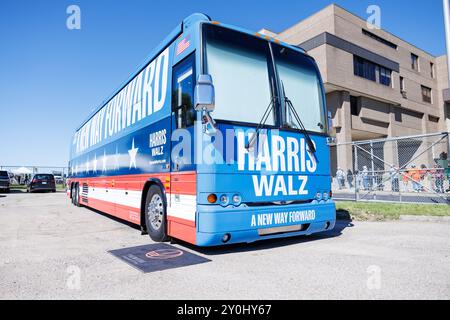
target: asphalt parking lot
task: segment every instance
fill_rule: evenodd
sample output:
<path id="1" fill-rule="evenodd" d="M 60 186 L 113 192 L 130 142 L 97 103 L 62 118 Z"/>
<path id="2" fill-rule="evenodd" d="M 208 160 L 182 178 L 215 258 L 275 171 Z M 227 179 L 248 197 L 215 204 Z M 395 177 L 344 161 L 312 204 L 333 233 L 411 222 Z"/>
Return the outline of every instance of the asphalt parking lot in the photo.
<path id="1" fill-rule="evenodd" d="M 143 274 L 106 251 L 151 243 L 150 238 L 131 226 L 86 208 L 73 207 L 64 193 L 40 194 L 14 193 L 0 196 L 0 299 L 231 299 L 450 299 L 450 223 L 401 221 L 391 222 L 358 222 L 340 221 L 334 231 L 312 236 L 275 240 L 211 249 L 200 249 L 180 243 L 175 246 L 212 260 L 203 264 Z"/>

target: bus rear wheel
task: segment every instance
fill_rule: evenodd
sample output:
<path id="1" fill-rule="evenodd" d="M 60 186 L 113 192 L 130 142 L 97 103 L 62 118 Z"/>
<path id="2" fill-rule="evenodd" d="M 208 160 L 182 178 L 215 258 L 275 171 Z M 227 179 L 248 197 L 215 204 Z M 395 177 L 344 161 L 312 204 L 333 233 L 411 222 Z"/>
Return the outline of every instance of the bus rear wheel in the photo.
<path id="1" fill-rule="evenodd" d="M 74 205 L 78 207 L 80 207 L 81 206 L 79 202 L 79 191 L 78 184 L 75 184 L 72 192 L 72 200 Z"/>
<path id="2" fill-rule="evenodd" d="M 71 199 L 72 205 L 75 205 L 75 185 L 74 183 L 71 187 Z"/>
<path id="3" fill-rule="evenodd" d="M 160 188 L 156 185 L 152 185 L 149 189 L 147 193 L 145 207 L 145 220 L 148 234 L 153 241 L 158 242 L 163 242 L 168 240 L 167 231 L 166 206 L 163 195 Z"/>

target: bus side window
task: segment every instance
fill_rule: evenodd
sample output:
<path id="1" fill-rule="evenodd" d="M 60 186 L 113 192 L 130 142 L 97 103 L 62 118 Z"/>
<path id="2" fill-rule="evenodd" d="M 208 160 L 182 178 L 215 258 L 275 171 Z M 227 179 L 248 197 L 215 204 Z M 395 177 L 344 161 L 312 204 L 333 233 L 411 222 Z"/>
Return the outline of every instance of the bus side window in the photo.
<path id="1" fill-rule="evenodd" d="M 193 54 L 175 66 L 173 72 L 172 110 L 174 114 L 176 123 L 176 129 L 185 128 L 193 125 L 195 120 L 196 114 L 193 108 L 194 100 L 194 89 L 195 85 L 194 80 L 195 79 L 194 74 L 194 61 L 195 55 Z"/>

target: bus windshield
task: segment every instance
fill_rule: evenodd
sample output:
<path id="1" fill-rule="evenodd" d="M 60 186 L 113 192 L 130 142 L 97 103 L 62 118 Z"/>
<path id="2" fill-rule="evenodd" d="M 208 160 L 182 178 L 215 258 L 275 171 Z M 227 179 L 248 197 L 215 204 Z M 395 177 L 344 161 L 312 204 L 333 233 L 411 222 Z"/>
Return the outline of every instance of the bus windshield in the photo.
<path id="1" fill-rule="evenodd" d="M 242 33 L 211 25 L 204 25 L 205 52 L 205 65 L 208 74 L 212 76 L 215 89 L 215 105 L 214 118 L 218 120 L 224 120 L 253 123 L 259 123 L 263 114 L 271 100 L 271 92 L 268 62 L 268 49 L 267 42 Z M 266 125 L 275 125 L 275 116 L 273 112 L 266 121 Z"/>
<path id="2" fill-rule="evenodd" d="M 214 25 L 206 24 L 203 31 L 204 47 L 205 72 L 211 75 L 214 83 L 215 91 L 215 102 L 214 119 L 258 124 L 274 95 L 274 86 L 282 87 L 278 84 L 274 85 L 277 77 L 273 76 L 274 71 L 269 46 L 266 40 Z M 306 130 L 314 132 L 325 132 L 325 115 L 320 78 L 312 59 L 297 51 L 272 43 L 273 52 L 275 60 L 276 70 L 284 88 L 286 96 L 290 99 Z M 283 113 L 274 108 L 265 124 L 270 125 L 298 129 L 299 125 L 295 121 L 291 111 L 283 102 L 282 107 L 287 111 Z M 282 124 L 277 121 L 278 114 L 282 114 Z"/>
<path id="3" fill-rule="evenodd" d="M 325 118 L 322 92 L 322 88 L 318 72 L 312 60 L 303 54 L 292 49 L 275 44 L 272 44 L 273 51 L 279 78 L 282 84 L 284 93 L 289 100 L 291 100 L 292 104 L 304 125 L 307 131 L 324 132 L 326 123 Z M 298 128 L 293 112 L 288 106 L 284 106 L 286 111 L 284 117 L 283 123 L 287 126 L 293 128 Z"/>

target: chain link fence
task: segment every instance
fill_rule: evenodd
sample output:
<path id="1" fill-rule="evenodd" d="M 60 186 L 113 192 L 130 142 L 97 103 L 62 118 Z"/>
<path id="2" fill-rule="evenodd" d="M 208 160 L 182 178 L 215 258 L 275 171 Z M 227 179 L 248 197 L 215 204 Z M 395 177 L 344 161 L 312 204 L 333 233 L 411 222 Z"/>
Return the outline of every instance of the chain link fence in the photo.
<path id="1" fill-rule="evenodd" d="M 7 171 L 10 177 L 10 181 L 12 185 L 21 186 L 25 185 L 32 179 L 33 175 L 40 173 L 51 174 L 55 175 L 55 181 L 57 185 L 61 188 L 65 187 L 65 182 L 67 178 L 68 172 L 67 167 L 38 166 L 10 166 L 0 165 L 0 171 Z"/>
<path id="2" fill-rule="evenodd" d="M 418 203 L 431 203 L 450 204 L 450 172 L 448 156 L 449 152 L 449 133 L 432 134 L 371 140 L 337 144 L 331 146 L 333 182 L 332 186 L 334 198 L 338 200 L 407 202 Z"/>

